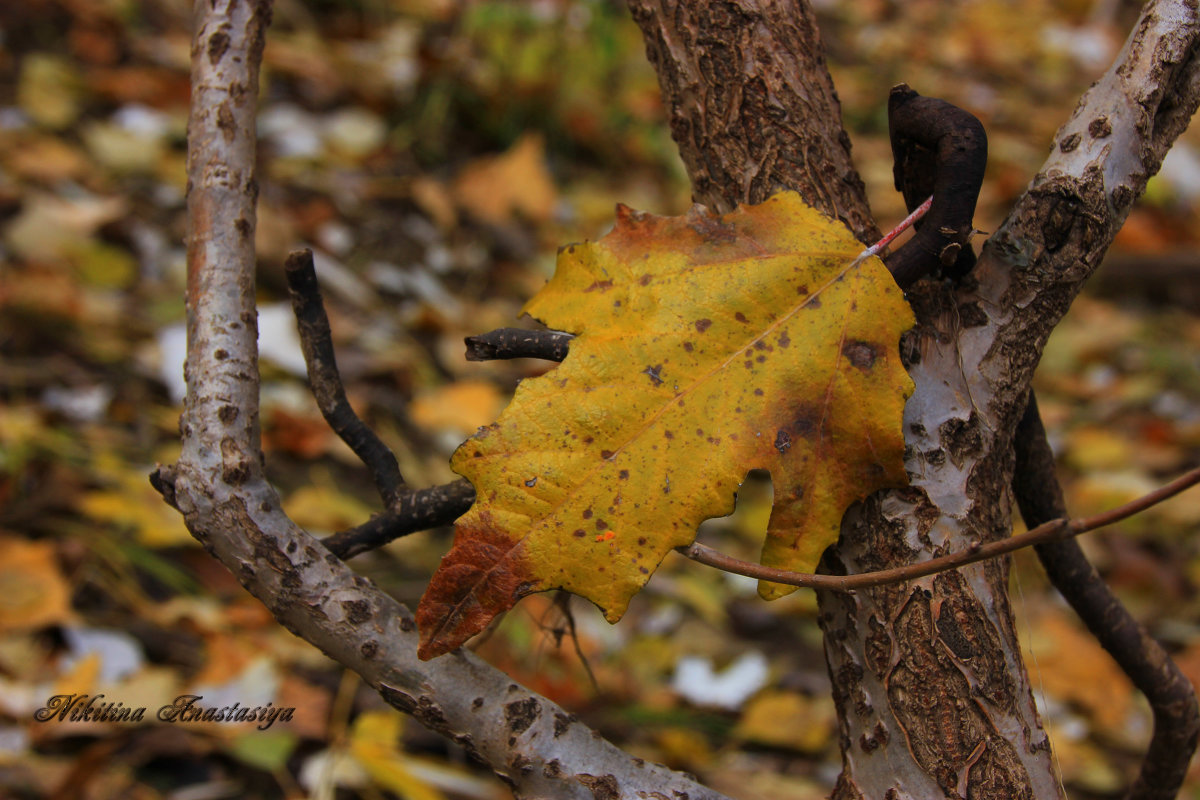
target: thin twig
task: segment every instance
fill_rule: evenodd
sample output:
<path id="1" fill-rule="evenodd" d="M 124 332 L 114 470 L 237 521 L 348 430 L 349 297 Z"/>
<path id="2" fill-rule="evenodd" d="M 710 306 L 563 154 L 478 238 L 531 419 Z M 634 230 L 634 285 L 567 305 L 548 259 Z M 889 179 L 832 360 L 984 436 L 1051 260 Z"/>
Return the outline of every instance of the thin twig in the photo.
<path id="1" fill-rule="evenodd" d="M 1174 798 L 1185 776 L 1200 733 L 1200 715 L 1193 687 L 1164 649 L 1126 609 L 1088 560 L 1076 541 L 1068 540 L 1036 544 L 1035 550 L 1053 584 L 1100 643 L 1150 703 L 1154 718 L 1154 732 L 1137 778 L 1126 795 L 1126 800 L 1170 800 Z M 1016 501 L 1027 526 L 1032 527 L 1067 514 L 1054 460 L 1032 391 L 1015 437 L 1016 464 L 1013 485 Z"/>
<path id="2" fill-rule="evenodd" d="M 285 271 L 312 392 L 325 419 L 337 435 L 350 446 L 371 473 L 380 494 L 389 510 L 396 507 L 405 485 L 394 455 L 372 430 L 361 421 L 349 404 L 337 366 L 328 322 L 315 272 L 312 251 L 307 249 L 291 253 L 286 260 Z"/>
<path id="3" fill-rule="evenodd" d="M 1064 519 L 1051 520 L 1027 532 L 998 541 L 971 547 L 964 551 L 895 568 L 846 576 L 799 573 L 764 566 L 732 557 L 705 545 L 695 543 L 675 550 L 692 560 L 729 572 L 755 578 L 794 586 L 834 591 L 847 591 L 902 582 L 953 569 L 1006 554 L 1030 546 L 1067 539 L 1109 525 L 1145 510 L 1200 482 L 1200 467 L 1188 472 L 1166 485 L 1138 499 L 1096 516 L 1072 520 Z"/>
<path id="4" fill-rule="evenodd" d="M 475 498 L 475 491 L 467 480 L 459 480 L 448 484 L 404 493 L 392 507 L 357 526 L 326 537 L 322 542 L 332 553 L 342 559 L 347 559 L 372 549 L 380 547 L 398 538 L 411 533 L 450 524 L 469 509 Z"/>

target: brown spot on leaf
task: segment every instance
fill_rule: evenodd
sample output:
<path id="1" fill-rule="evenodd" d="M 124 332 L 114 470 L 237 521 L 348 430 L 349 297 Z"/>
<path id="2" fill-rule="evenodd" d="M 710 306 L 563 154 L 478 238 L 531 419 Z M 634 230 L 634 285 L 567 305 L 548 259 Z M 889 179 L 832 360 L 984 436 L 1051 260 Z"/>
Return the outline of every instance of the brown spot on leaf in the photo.
<path id="1" fill-rule="evenodd" d="M 584 292 L 600 291 L 604 292 L 613 287 L 613 281 L 608 280 L 606 281 L 598 281 L 594 282 L 585 289 Z"/>
<path id="2" fill-rule="evenodd" d="M 630 474 L 628 470 L 621 470 L 618 475 L 619 478 L 623 480 L 628 479 Z"/>
<path id="3" fill-rule="evenodd" d="M 810 406 L 800 408 L 797 412 L 790 427 L 792 433 L 803 438 L 812 438 L 816 434 L 821 423 L 822 416 L 819 410 Z"/>
<path id="4" fill-rule="evenodd" d="M 712 323 L 710 319 L 706 318 L 701 318 L 703 319 L 696 320 L 694 324 L 697 331 L 703 333 L 710 327 Z"/>
<path id="5" fill-rule="evenodd" d="M 748 323 L 748 320 L 742 312 L 735 312 L 735 318 L 738 322 L 743 323 Z"/>
<path id="6" fill-rule="evenodd" d="M 642 372 L 647 375 L 655 386 L 659 386 L 663 384 L 661 377 L 662 363 L 654 366 L 647 366 Z"/>
<path id="7" fill-rule="evenodd" d="M 774 446 L 779 453 L 786 453 L 791 446 L 791 438 L 786 430 L 782 429 L 778 431 L 774 444 Z"/>
<path id="8" fill-rule="evenodd" d="M 615 451 L 605 450 L 601 450 L 601 457 L 606 460 L 612 460 L 615 455 Z"/>
<path id="9" fill-rule="evenodd" d="M 865 371 L 871 369 L 879 355 L 876 345 L 860 340 L 850 340 L 844 344 L 842 352 L 852 365 Z"/>

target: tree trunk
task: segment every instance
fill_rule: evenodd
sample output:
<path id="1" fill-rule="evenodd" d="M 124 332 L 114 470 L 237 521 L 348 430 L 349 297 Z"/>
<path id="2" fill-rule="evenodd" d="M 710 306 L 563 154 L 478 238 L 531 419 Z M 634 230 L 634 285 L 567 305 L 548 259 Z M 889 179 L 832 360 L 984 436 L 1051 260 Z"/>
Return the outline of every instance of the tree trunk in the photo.
<path id="1" fill-rule="evenodd" d="M 1150 2 L 1115 66 L 1088 93 L 1057 137 L 1053 154 L 1000 231 L 988 241 L 974 273 L 956 288 L 925 282 L 909 292 L 919 323 L 902 344 L 916 388 L 904 414 L 910 488 L 877 493 L 845 516 L 840 543 L 826 552 L 826 568 L 857 573 L 900 566 L 1010 535 L 1012 436 L 1044 342 L 1116 234 L 1130 206 L 1196 108 L 1200 71 L 1194 61 L 1198 22 L 1194 3 Z M 1021 657 L 1007 594 L 1008 561 L 989 561 L 922 579 L 853 593 L 819 592 L 820 618 L 839 717 L 844 769 L 833 794 L 835 800 L 955 797 L 1011 799 L 1062 796 Z M 658 74 L 675 135 L 699 200 L 720 209 L 763 197 L 778 188 L 796 189 L 813 205 L 846 221 L 861 239 L 875 233 L 855 171 L 810 5 L 804 0 L 732 0 L 699 4 L 628 0 Z"/>

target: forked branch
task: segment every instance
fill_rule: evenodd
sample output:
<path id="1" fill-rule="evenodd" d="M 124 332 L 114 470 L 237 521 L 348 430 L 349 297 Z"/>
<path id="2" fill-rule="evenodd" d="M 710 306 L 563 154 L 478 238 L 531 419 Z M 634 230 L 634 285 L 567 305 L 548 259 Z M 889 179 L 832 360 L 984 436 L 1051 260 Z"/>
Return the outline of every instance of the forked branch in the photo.
<path id="1" fill-rule="evenodd" d="M 415 624 L 407 609 L 349 568 L 283 514 L 279 497 L 263 475 L 258 423 L 258 375 L 254 294 L 255 119 L 259 65 L 271 6 L 267 0 L 207 0 L 197 3 L 188 145 L 189 212 L 187 397 L 182 421 L 183 449 L 178 465 L 157 469 L 153 483 L 183 514 L 190 532 L 293 632 L 358 674 L 390 703 L 455 742 L 499 774 L 519 796 L 590 800 L 602 789 L 621 799 L 660 794 L 715 800 L 725 797 L 688 777 L 623 753 L 548 699 L 517 685 L 505 674 L 462 650 L 430 663 L 418 663 Z M 513 708 L 519 708 L 526 726 L 511 726 Z"/>

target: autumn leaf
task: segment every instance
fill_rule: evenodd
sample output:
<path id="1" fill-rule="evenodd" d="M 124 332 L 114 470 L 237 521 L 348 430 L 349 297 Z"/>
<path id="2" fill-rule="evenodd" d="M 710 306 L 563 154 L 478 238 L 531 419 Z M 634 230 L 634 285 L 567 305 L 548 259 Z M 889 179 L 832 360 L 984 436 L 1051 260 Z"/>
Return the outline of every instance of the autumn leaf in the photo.
<path id="1" fill-rule="evenodd" d="M 751 468 L 768 469 L 776 486 L 763 563 L 808 572 L 836 536 L 845 508 L 878 488 L 904 484 L 902 412 L 911 384 L 899 361 L 898 339 L 914 320 L 902 294 L 878 258 L 854 263 L 861 246 L 842 225 L 786 193 L 719 218 L 697 206 L 684 217 L 663 218 L 619 207 L 616 229 L 600 241 L 562 249 L 556 275 L 524 309 L 550 327 L 578 334 L 565 361 L 544 376 L 524 381 L 499 419 L 458 448 L 451 466 L 475 485 L 479 499 L 457 523 L 454 545 L 437 570 L 418 608 L 422 659 L 455 648 L 526 594 L 560 587 L 589 599 L 615 622 L 670 549 L 691 543 L 701 520 L 731 513 L 738 484 Z M 792 589 L 767 584 L 759 591 L 771 598 Z"/>

